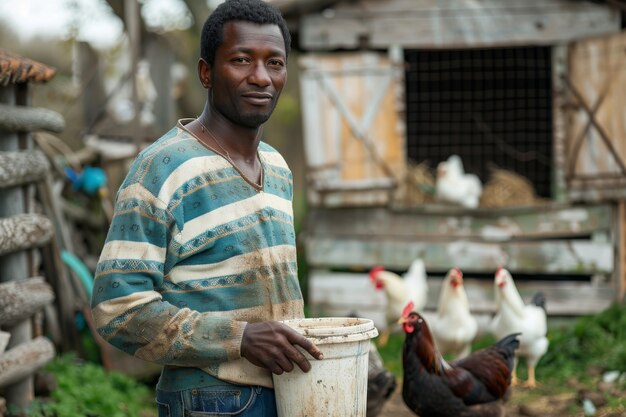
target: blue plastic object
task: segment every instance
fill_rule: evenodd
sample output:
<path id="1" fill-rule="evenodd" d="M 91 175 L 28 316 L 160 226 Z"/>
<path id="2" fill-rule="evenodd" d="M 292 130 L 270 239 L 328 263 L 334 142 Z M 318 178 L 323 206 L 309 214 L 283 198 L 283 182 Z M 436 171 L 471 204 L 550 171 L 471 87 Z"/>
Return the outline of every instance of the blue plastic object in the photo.
<path id="1" fill-rule="evenodd" d="M 105 171 L 99 167 L 85 166 L 81 172 L 78 172 L 69 167 L 65 167 L 65 173 L 75 190 L 81 190 L 89 195 L 95 195 L 100 188 L 104 187 L 107 183 L 107 177 Z"/>
<path id="2" fill-rule="evenodd" d="M 64 263 L 74 272 L 81 282 L 87 296 L 88 300 L 90 300 L 93 292 L 93 277 L 91 272 L 87 266 L 77 257 L 73 254 L 66 250 L 61 250 L 61 258 Z"/>

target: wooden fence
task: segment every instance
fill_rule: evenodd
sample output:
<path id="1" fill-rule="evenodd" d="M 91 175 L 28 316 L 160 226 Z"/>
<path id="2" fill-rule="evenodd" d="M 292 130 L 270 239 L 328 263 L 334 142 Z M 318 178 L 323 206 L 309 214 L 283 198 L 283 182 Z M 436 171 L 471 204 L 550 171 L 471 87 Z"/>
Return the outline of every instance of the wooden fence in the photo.
<path id="1" fill-rule="evenodd" d="M 66 313 L 62 321 L 53 305 L 62 275 L 62 268 L 46 268 L 52 273 L 45 278 L 40 275 L 43 266 L 53 253 L 58 257 L 58 248 L 55 244 L 56 234 L 54 222 L 40 210 L 41 204 L 37 204 L 37 191 L 50 173 L 50 165 L 45 155 L 35 148 L 30 132 L 41 131 L 60 132 L 64 127 L 64 119 L 57 112 L 30 107 L 30 89 L 32 83 L 48 81 L 55 73 L 54 69 L 28 59 L 0 50 L 0 388 L 6 398 L 0 398 L 0 415 L 7 406 L 26 407 L 34 398 L 34 373 L 54 357 L 58 344 L 62 345 L 67 342 L 62 331 L 53 333 L 38 324 L 48 321 L 57 325 L 62 322 L 67 326 L 72 317 Z M 34 320 L 35 317 L 47 317 L 42 320 Z"/>

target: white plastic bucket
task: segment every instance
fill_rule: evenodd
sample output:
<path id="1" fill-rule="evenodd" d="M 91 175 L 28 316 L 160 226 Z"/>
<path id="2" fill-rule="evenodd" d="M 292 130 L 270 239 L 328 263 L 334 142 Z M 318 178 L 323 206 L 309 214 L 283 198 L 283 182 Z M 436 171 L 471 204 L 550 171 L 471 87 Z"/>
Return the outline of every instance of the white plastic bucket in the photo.
<path id="1" fill-rule="evenodd" d="M 370 340 L 379 334 L 372 320 L 360 318 L 342 317 L 332 317 L 330 318 L 310 318 L 283 321 L 317 345 L 324 355 L 324 359 L 317 360 L 305 353 L 311 364 L 311 370 L 305 374 L 297 365 L 292 372 L 273 376 L 278 413 L 278 417 L 366 417 L 367 399 L 368 359 Z"/>

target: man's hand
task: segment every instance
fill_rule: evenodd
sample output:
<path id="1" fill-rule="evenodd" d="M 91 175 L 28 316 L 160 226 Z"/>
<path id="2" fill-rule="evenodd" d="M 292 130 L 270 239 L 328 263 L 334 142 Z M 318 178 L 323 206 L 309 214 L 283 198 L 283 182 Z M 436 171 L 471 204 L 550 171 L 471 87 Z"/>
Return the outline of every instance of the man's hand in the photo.
<path id="1" fill-rule="evenodd" d="M 275 321 L 248 323 L 244 331 L 241 346 L 241 355 L 256 366 L 265 368 L 277 375 L 287 372 L 291 372 L 294 368 L 294 363 L 298 365 L 304 372 L 308 372 L 312 367 L 304 355 L 294 345 L 298 345 L 318 360 L 323 359 L 321 351 L 310 341 L 285 324 Z"/>

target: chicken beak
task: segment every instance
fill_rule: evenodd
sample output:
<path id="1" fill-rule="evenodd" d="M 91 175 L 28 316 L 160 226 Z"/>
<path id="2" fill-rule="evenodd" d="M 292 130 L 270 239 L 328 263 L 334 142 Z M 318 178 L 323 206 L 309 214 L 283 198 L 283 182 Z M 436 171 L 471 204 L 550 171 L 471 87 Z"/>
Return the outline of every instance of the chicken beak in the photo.
<path id="1" fill-rule="evenodd" d="M 401 325 L 405 324 L 408 320 L 406 317 L 402 317 L 398 319 L 397 323 Z"/>

